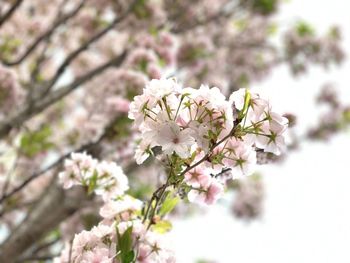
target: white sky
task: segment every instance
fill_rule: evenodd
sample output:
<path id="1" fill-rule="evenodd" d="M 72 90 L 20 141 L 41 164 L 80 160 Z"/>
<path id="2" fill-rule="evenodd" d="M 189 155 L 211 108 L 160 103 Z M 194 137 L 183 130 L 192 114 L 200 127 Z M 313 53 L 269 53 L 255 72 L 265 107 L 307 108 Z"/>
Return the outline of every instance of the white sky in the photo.
<path id="1" fill-rule="evenodd" d="M 262 167 L 258 169 L 263 172 L 266 189 L 265 212 L 261 220 L 248 224 L 233 218 L 223 204 L 210 208 L 207 215 L 199 215 L 194 218 L 175 222 L 171 234 L 179 263 L 191 263 L 198 259 L 211 259 L 221 263 L 230 263 L 234 262 L 245 263 L 267 262 L 272 263 L 326 263 L 330 262 L 341 263 L 350 262 L 350 175 L 348 165 L 350 161 L 350 146 L 349 131 L 335 137 L 328 143 L 304 143 L 300 151 L 292 153 L 283 165 Z M 269 79 L 255 88 L 270 97 L 275 108 L 282 112 L 297 112 L 300 132 L 317 121 L 314 117 L 317 110 L 314 105 L 314 97 L 320 86 L 327 81 L 335 82 L 342 93 L 342 100 L 350 102 L 350 65 L 347 61 L 342 68 L 326 73 L 318 69 L 311 70 L 310 74 L 297 80 L 291 78 L 285 68 L 278 69 Z M 350 47 L 350 2 L 338 0 L 293 0 L 282 9 L 279 19 L 287 26 L 298 18 L 304 18 L 316 26 L 317 30 L 323 32 L 332 24 L 340 24 L 344 35 L 344 48 Z"/>

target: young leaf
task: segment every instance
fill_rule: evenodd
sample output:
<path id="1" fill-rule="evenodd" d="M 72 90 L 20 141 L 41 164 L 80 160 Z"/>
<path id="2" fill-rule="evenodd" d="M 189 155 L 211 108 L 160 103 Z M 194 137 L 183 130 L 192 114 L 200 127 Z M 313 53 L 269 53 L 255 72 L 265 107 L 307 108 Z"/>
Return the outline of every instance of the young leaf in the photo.
<path id="1" fill-rule="evenodd" d="M 164 220 L 162 220 L 158 222 L 154 225 L 153 226 L 153 230 L 161 234 L 163 234 L 171 230 L 172 229 L 172 225 L 170 221 Z"/>
<path id="2" fill-rule="evenodd" d="M 162 216 L 163 216 L 169 213 L 174 209 L 178 202 L 179 202 L 180 198 L 176 196 L 177 197 L 168 196 L 167 197 L 163 203 L 162 207 L 160 208 L 159 215 Z"/>
<path id="3" fill-rule="evenodd" d="M 94 170 L 94 172 L 92 176 L 89 181 L 88 186 L 88 194 L 91 194 L 95 189 L 97 185 L 98 174 L 96 170 Z"/>
<path id="4" fill-rule="evenodd" d="M 244 117 L 247 113 L 249 106 L 250 106 L 251 96 L 250 92 L 247 89 L 245 93 L 244 104 L 243 108 L 240 112 L 239 115 L 239 119 L 243 119 Z"/>
<path id="5" fill-rule="evenodd" d="M 132 236 L 132 232 L 133 226 L 129 226 L 122 235 L 119 232 L 117 228 L 117 253 L 119 253 L 119 257 L 121 261 L 121 263 L 131 263 L 134 259 L 134 252 L 132 249 L 132 241 L 133 243 Z"/>
<path id="6" fill-rule="evenodd" d="M 29 157 L 32 157 L 39 153 L 43 151 L 45 151 L 55 146 L 54 145 L 50 140 L 50 135 L 51 137 L 52 133 L 51 127 L 47 125 L 43 125 L 41 128 L 35 131 L 31 131 L 23 134 L 20 141 L 20 149 L 23 154 Z"/>

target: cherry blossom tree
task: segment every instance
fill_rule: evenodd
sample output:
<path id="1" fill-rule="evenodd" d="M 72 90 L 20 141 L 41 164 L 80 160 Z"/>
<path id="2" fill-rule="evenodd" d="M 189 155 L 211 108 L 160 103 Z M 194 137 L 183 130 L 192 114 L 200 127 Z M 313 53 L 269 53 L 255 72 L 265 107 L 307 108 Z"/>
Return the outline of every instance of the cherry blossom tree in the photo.
<path id="1" fill-rule="evenodd" d="M 329 67 L 342 62 L 344 54 L 340 46 L 341 35 L 338 27 L 331 27 L 328 34 L 320 35 L 307 21 L 300 21 L 282 32 L 274 17 L 283 1 L 273 0 L 205 0 L 201 1 L 137 0 L 51 0 L 5 0 L 0 3 L 0 222 L 0 262 L 24 262 L 45 260 L 59 262 L 174 262 L 176 257 L 165 239 L 171 228 L 171 213 L 184 214 L 183 210 L 198 204 L 212 205 L 227 191 L 236 191 L 238 195 L 231 208 L 238 218 L 252 219 L 260 214 L 263 191 L 260 176 L 252 175 L 256 164 L 277 160 L 292 146 L 285 143 L 285 137 L 294 122 L 293 116 L 275 112 L 267 99 L 249 91 L 251 84 L 264 79 L 279 65 L 286 64 L 294 76 L 307 73 L 310 66 Z M 327 102 L 335 113 L 308 134 L 313 138 L 320 138 L 339 130 L 349 123 L 349 106 L 340 103 L 328 87 L 319 98 L 319 102 Z M 275 37 L 282 34 L 282 38 L 276 44 Z"/>

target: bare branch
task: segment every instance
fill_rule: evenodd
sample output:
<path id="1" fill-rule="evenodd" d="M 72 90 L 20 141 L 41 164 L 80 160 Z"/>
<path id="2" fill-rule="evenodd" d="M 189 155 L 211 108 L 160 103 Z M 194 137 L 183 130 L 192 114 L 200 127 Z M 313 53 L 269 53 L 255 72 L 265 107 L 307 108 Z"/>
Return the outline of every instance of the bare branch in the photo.
<path id="1" fill-rule="evenodd" d="M 50 186 L 41 196 L 21 224 L 18 225 L 4 243 L 0 247 L 0 262 L 6 262 L 10 263 L 14 262 L 30 247 L 39 239 L 65 219 L 76 212 L 80 208 L 86 205 L 88 200 L 84 190 L 79 187 L 75 187 L 65 192 L 57 183 L 57 180 L 53 180 L 50 185 Z"/>
<path id="2" fill-rule="evenodd" d="M 197 27 L 206 25 L 213 22 L 217 21 L 222 18 L 226 18 L 231 16 L 233 15 L 235 10 L 236 10 L 236 6 L 234 4 L 233 6 L 233 1 L 230 1 L 226 4 L 215 14 L 202 20 L 198 20 L 192 24 L 188 25 L 188 24 L 181 26 L 181 25 L 171 29 L 171 33 L 172 32 L 176 34 L 182 33 L 186 31 L 188 31 Z"/>
<path id="3" fill-rule="evenodd" d="M 0 28 L 8 19 L 12 18 L 11 17 L 14 13 L 17 8 L 22 4 L 23 0 L 17 0 L 9 9 L 1 18 L 0 16 Z"/>
<path id="4" fill-rule="evenodd" d="M 18 164 L 18 160 L 19 156 L 17 155 L 13 164 L 11 168 L 8 172 L 6 177 L 5 182 L 3 186 L 2 192 L 2 196 L 1 198 L 5 196 L 8 188 L 10 184 L 11 178 L 11 177 L 13 174 Z"/>
<path id="5" fill-rule="evenodd" d="M 87 204 L 89 200 L 84 189 L 81 187 L 74 187 L 68 190 L 63 190 L 62 186 L 57 184 L 57 178 L 54 177 L 48 189 L 38 198 L 37 203 L 33 205 L 26 218 L 16 228 L 0 247 L 0 262 L 6 262 L 10 263 L 15 262 L 38 240 L 63 221 Z M 108 135 L 115 122 L 114 118 L 106 127 L 103 133 L 97 141 L 81 148 L 77 151 L 82 151 L 86 150 L 97 158 L 101 155 L 100 148 L 100 144 Z M 51 165 L 50 168 L 59 168 L 64 159 L 70 154 L 67 154 Z"/>
<path id="6" fill-rule="evenodd" d="M 16 261 L 16 263 L 31 262 L 41 262 L 49 260 L 51 260 L 56 257 L 60 255 L 59 254 L 56 254 L 52 255 L 36 256 L 28 257 L 24 258 L 18 261 Z"/>
<path id="7" fill-rule="evenodd" d="M 33 103 L 33 105 L 28 105 L 22 110 L 15 115 L 11 117 L 7 120 L 1 123 L 0 124 L 0 139 L 7 135 L 13 128 L 21 126 L 22 123 L 29 119 L 33 116 L 41 112 L 51 105 L 64 97 L 69 94 L 83 84 L 104 71 L 108 68 L 113 66 L 117 66 L 121 65 L 125 58 L 127 53 L 127 50 L 119 56 L 114 58 L 75 80 L 74 82 L 56 90 L 43 99 Z"/>
<path id="8" fill-rule="evenodd" d="M 12 191 L 6 194 L 4 193 L 2 197 L 0 199 L 0 204 L 5 201 L 12 196 L 20 191 L 25 187 L 31 182 L 40 176 L 53 169 L 60 165 L 64 160 L 70 156 L 72 152 L 80 152 L 87 151 L 93 147 L 97 146 L 107 135 L 108 130 L 109 132 L 110 126 L 106 126 L 104 133 L 94 142 L 91 142 L 86 144 L 75 150 L 69 152 L 63 155 L 54 162 L 45 168 L 41 170 L 34 173 L 25 180 L 19 185 L 13 189 L 12 190 Z M 110 122 L 113 123 L 115 122 Z"/>
<path id="9" fill-rule="evenodd" d="M 67 57 L 59 67 L 56 73 L 52 79 L 47 86 L 48 90 L 52 88 L 66 69 L 76 57 L 80 55 L 83 51 L 87 50 L 90 46 L 101 38 L 111 30 L 119 23 L 125 19 L 133 9 L 138 0 L 136 0 L 131 4 L 126 12 L 120 16 L 116 17 L 111 23 L 111 24 L 93 36 L 78 48 L 67 56 Z"/>
<path id="10" fill-rule="evenodd" d="M 25 60 L 37 47 L 41 42 L 49 38 L 55 31 L 59 26 L 65 23 L 70 19 L 74 17 L 81 9 L 84 5 L 86 0 L 82 0 L 78 6 L 76 8 L 66 15 L 56 20 L 50 28 L 36 39 L 18 59 L 14 61 L 3 61 L 3 64 L 9 66 L 14 66 L 19 64 Z"/>

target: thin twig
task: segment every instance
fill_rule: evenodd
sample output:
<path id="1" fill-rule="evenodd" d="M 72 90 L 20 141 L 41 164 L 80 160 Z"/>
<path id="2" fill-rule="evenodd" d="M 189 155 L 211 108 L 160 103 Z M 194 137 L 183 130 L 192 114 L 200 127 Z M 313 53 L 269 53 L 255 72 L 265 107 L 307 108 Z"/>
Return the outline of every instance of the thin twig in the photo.
<path id="1" fill-rule="evenodd" d="M 181 26 L 183 27 L 179 26 L 176 28 L 172 28 L 171 31 L 172 32 L 176 34 L 182 33 L 186 31 L 188 31 L 200 26 L 203 26 L 216 21 L 222 18 L 226 18 L 232 16 L 236 8 L 236 6 L 232 7 L 228 6 L 233 3 L 231 1 L 225 5 L 215 14 L 203 20 L 198 20 L 195 22 L 189 25 L 188 24 Z"/>
<path id="2" fill-rule="evenodd" d="M 8 19 L 12 18 L 11 17 L 19 6 L 22 4 L 23 0 L 17 0 L 9 9 L 1 18 L 0 16 L 0 28 Z"/>
<path id="3" fill-rule="evenodd" d="M 86 0 L 82 0 L 78 6 L 72 11 L 65 16 L 57 20 L 53 24 L 47 31 L 42 34 L 35 40 L 34 41 L 18 59 L 13 61 L 3 61 L 3 64 L 9 66 L 14 66 L 19 64 L 25 60 L 37 47 L 40 43 L 51 36 L 59 26 L 65 23 L 70 19 L 74 17 L 81 9 L 84 5 Z"/>
<path id="4" fill-rule="evenodd" d="M 76 57 L 80 55 L 83 51 L 87 50 L 90 46 L 101 38 L 117 25 L 119 23 L 125 19 L 133 9 L 135 4 L 139 1 L 135 0 L 130 6 L 126 12 L 123 15 L 119 16 L 112 21 L 111 24 L 99 32 L 94 35 L 88 40 L 78 48 L 68 55 L 66 58 L 59 67 L 51 81 L 47 85 L 46 89 L 51 89 L 55 84 L 63 73 L 64 73 L 66 69 Z"/>
<path id="5" fill-rule="evenodd" d="M 43 244 L 42 244 L 33 250 L 32 253 L 34 255 L 41 251 L 42 250 L 47 248 L 55 244 L 59 241 L 60 241 L 60 238 L 58 237 L 50 241 Z"/>
<path id="6" fill-rule="evenodd" d="M 78 78 L 72 83 L 65 86 L 56 90 L 30 107 L 28 106 L 14 116 L 5 121 L 0 124 L 0 139 L 7 135 L 12 129 L 16 127 L 20 127 L 25 121 L 29 119 L 33 116 L 41 112 L 51 105 L 64 97 L 69 94 L 77 88 L 94 77 L 101 73 L 108 68 L 112 66 L 117 66 L 121 65 L 125 58 L 128 51 L 126 51 L 119 56 L 114 58 L 98 67 L 88 72 L 84 75 Z"/>
<path id="7" fill-rule="evenodd" d="M 157 210 L 161 200 L 166 190 L 171 184 L 169 183 L 170 179 L 172 176 L 172 168 L 174 167 L 171 167 L 170 174 L 168 175 L 166 183 L 161 186 L 154 192 L 150 201 L 148 202 L 146 211 L 143 218 L 143 224 L 149 217 L 150 221 L 147 227 L 147 231 L 150 228 L 153 223 L 152 220 Z M 177 177 L 181 177 L 191 170 L 210 158 L 211 155 L 213 150 L 219 145 L 234 135 L 239 123 L 241 122 L 241 119 L 237 119 L 234 123 L 233 127 L 229 133 L 229 134 L 211 146 L 207 154 L 202 158 L 194 164 L 189 166 L 183 171 Z M 149 215 L 152 205 L 152 204 L 155 200 L 156 202 L 154 208 L 153 207 L 150 217 Z"/>
<path id="8" fill-rule="evenodd" d="M 45 39 L 45 45 L 42 50 L 35 63 L 34 64 L 34 68 L 31 75 L 31 81 L 32 83 L 36 83 L 37 81 L 37 77 L 39 74 L 40 69 L 41 65 L 44 61 L 46 58 L 46 53 L 52 41 L 52 33 L 50 36 Z M 54 23 L 58 22 L 61 18 L 63 15 L 63 10 L 66 5 L 68 1 L 69 0 L 63 0 L 60 4 L 58 8 L 58 11 L 55 18 Z M 32 89 L 34 86 L 33 84 Z"/>
<path id="9" fill-rule="evenodd" d="M 54 168 L 60 164 L 67 158 L 71 155 L 72 152 L 80 152 L 85 151 L 98 144 L 106 137 L 107 133 L 108 128 L 106 128 L 104 133 L 94 142 L 90 143 L 88 143 L 75 150 L 69 152 L 63 155 L 54 162 L 45 168 L 41 170 L 34 173 L 25 180 L 19 185 L 13 189 L 12 190 L 12 191 L 8 193 L 3 195 L 0 199 L 0 204 L 15 194 L 20 191 L 35 179 L 49 171 Z"/>
<path id="10" fill-rule="evenodd" d="M 11 177 L 13 174 L 17 166 L 19 157 L 17 154 L 13 164 L 11 168 L 8 172 L 6 177 L 5 182 L 3 186 L 2 193 L 2 197 L 6 195 L 7 190 L 10 184 L 11 178 Z"/>
<path id="11" fill-rule="evenodd" d="M 32 262 L 40 262 L 44 261 L 51 260 L 56 257 L 60 256 L 60 254 L 54 254 L 50 255 L 36 256 L 33 256 L 21 259 L 20 261 L 16 261 L 17 263 Z"/>

